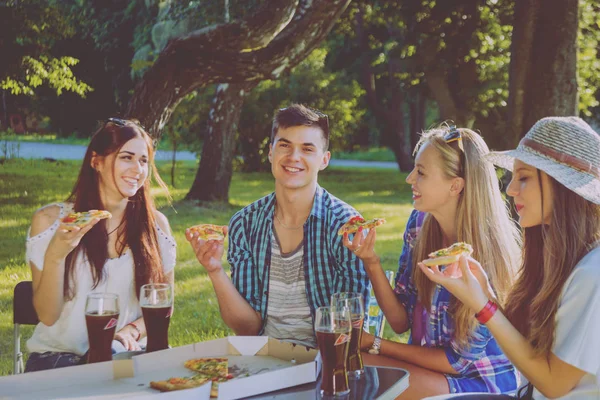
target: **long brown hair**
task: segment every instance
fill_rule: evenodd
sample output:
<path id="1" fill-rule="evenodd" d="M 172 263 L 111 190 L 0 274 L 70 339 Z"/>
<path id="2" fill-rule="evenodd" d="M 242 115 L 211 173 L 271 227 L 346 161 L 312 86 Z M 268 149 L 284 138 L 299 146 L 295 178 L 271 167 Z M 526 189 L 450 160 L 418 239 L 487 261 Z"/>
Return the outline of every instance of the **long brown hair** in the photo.
<path id="1" fill-rule="evenodd" d="M 499 301 L 503 306 L 508 291 L 514 281 L 519 263 L 520 249 L 520 236 L 516 224 L 511 221 L 507 205 L 502 197 L 494 166 L 483 158 L 490 150 L 480 135 L 468 129 L 460 129 L 462 150 L 457 141 L 447 143 L 443 136 L 448 130 L 440 128 L 424 132 L 414 152 L 427 143 L 437 150 L 441 157 L 443 171 L 448 179 L 459 177 L 464 178 L 464 187 L 459 199 L 456 214 L 457 240 L 471 244 L 474 250 L 473 257 L 481 261 Z M 426 309 L 430 308 L 435 285 L 415 264 L 428 258 L 428 254 L 444 246 L 441 228 L 438 222 L 431 214 L 427 214 L 415 243 L 413 258 L 413 280 L 419 293 L 419 299 Z M 454 337 L 462 346 L 466 346 L 469 337 L 477 326 L 472 310 L 452 296 L 449 310 L 453 317 L 455 328 Z"/>
<path id="2" fill-rule="evenodd" d="M 556 323 L 555 318 L 563 286 L 579 261 L 591 250 L 593 244 L 600 240 L 600 206 L 586 200 L 574 192 L 568 189 L 548 175 L 553 199 L 550 223 L 524 229 L 523 261 L 518 278 L 510 295 L 505 311 L 508 319 L 528 340 L 534 349 L 535 354 L 549 356 L 554 342 Z M 538 169 L 538 181 L 543 199 L 543 190 Z M 546 205 L 542 204 L 542 215 L 544 215 L 543 209 Z"/>
<path id="3" fill-rule="evenodd" d="M 134 196 L 130 197 L 123 218 L 122 226 L 117 233 L 117 252 L 120 257 L 125 252 L 127 247 L 131 249 L 134 261 L 134 270 L 136 295 L 139 296 L 141 286 L 150 282 L 163 282 L 164 278 L 157 235 L 154 203 L 150 193 L 152 176 L 168 195 L 168 189 L 158 174 L 154 162 L 154 151 L 152 139 L 134 120 L 124 121 L 123 126 L 110 122 L 104 124 L 93 136 L 87 149 L 77 181 L 67 201 L 74 203 L 74 211 L 78 212 L 104 208 L 100 194 L 98 174 L 91 165 L 93 152 L 102 157 L 119 152 L 125 143 L 134 138 L 142 138 L 148 146 L 148 178 Z M 95 289 L 104 278 L 104 266 L 108 258 L 108 237 L 105 221 L 101 220 L 82 239 L 78 246 L 67 256 L 64 277 L 64 296 L 68 299 L 72 299 L 75 292 L 74 272 L 77 256 L 82 252 L 89 261 Z"/>

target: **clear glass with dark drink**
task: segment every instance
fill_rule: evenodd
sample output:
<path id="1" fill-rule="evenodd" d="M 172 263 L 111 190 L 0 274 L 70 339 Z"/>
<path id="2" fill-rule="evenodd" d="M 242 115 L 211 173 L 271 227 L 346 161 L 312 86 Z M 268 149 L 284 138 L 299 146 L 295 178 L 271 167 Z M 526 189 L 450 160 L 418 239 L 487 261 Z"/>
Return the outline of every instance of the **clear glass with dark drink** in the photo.
<path id="1" fill-rule="evenodd" d="M 347 395 L 349 391 L 346 363 L 351 334 L 351 329 L 350 314 L 348 308 L 338 309 L 327 307 L 321 307 L 316 310 L 315 326 L 315 330 L 320 353 L 322 360 L 322 366 L 321 393 L 322 397 L 341 397 Z"/>
<path id="2" fill-rule="evenodd" d="M 352 333 L 348 353 L 347 366 L 348 377 L 351 379 L 358 379 L 364 371 L 360 347 L 364 323 L 365 313 L 364 303 L 360 294 L 356 293 L 343 292 L 332 294 L 331 307 L 340 309 L 345 307 L 349 309 L 352 327 Z"/>
<path id="3" fill-rule="evenodd" d="M 88 335 L 89 347 L 87 362 L 92 363 L 112 360 L 112 351 L 111 346 L 115 333 L 119 315 L 118 295 L 110 293 L 89 293 L 86 302 L 85 316 Z"/>
<path id="4" fill-rule="evenodd" d="M 168 330 L 173 308 L 173 289 L 171 284 L 165 283 L 160 284 L 147 284 L 142 286 L 140 293 L 140 301 L 147 334 L 147 341 L 146 352 L 152 352 L 169 348 L 168 339 Z"/>

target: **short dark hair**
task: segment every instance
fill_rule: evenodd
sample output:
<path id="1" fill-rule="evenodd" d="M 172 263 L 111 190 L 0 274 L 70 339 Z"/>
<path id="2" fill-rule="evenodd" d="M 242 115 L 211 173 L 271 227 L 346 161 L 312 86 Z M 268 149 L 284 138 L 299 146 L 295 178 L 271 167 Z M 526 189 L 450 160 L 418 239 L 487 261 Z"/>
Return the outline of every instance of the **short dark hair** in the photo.
<path id="1" fill-rule="evenodd" d="M 320 111 L 300 104 L 293 104 L 286 108 L 280 109 L 276 113 L 273 120 L 271 136 L 271 143 L 273 143 L 279 129 L 282 128 L 284 129 L 297 126 L 315 126 L 321 128 L 324 141 L 324 151 L 327 151 L 329 144 L 329 125 L 328 116 Z"/>

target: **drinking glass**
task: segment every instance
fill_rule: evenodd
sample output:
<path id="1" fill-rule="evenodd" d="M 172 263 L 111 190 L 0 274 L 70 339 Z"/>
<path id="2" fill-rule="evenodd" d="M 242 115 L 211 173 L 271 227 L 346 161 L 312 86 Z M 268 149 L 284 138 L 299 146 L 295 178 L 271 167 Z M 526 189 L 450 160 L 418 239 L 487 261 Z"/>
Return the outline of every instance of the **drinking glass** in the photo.
<path id="1" fill-rule="evenodd" d="M 359 293 L 345 292 L 340 293 L 333 293 L 331 301 L 331 306 L 337 309 L 348 308 L 350 314 L 352 329 L 351 337 L 347 359 L 347 371 L 349 379 L 358 379 L 364 371 L 360 347 L 364 323 L 365 314 L 364 303 L 362 297 Z"/>
<path id="2" fill-rule="evenodd" d="M 140 303 L 147 333 L 147 339 L 146 352 L 152 352 L 169 348 L 168 339 L 168 330 L 173 308 L 173 289 L 171 284 L 165 283 L 153 283 L 144 285 L 140 288 Z"/>
<path id="3" fill-rule="evenodd" d="M 111 346 L 114 336 L 119 316 L 119 312 L 118 295 L 110 293 L 89 293 L 86 300 L 85 316 L 88 336 L 89 346 L 87 361 L 89 363 L 108 361 L 112 360 L 112 350 Z"/>
<path id="4" fill-rule="evenodd" d="M 349 391 L 346 363 L 351 334 L 351 329 L 350 314 L 348 308 L 338 309 L 330 307 L 320 307 L 316 310 L 315 327 L 317 341 L 322 360 L 322 373 L 321 388 L 320 392 L 322 397 L 341 397 L 347 395 Z"/>

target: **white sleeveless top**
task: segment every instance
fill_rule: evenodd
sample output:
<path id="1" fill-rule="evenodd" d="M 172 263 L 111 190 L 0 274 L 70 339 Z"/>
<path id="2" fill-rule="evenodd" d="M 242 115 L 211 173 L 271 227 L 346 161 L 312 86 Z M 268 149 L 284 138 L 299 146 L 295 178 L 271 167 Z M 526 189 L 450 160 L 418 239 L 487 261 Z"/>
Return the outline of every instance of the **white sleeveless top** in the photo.
<path id="1" fill-rule="evenodd" d="M 117 326 L 117 331 L 129 323 L 141 317 L 141 309 L 135 292 L 133 256 L 129 248 L 121 257 L 107 260 L 104 266 L 105 278 L 92 291 L 93 281 L 89 263 L 82 253 L 79 254 L 75 264 L 74 277 L 76 284 L 76 293 L 72 300 L 65 302 L 61 315 L 53 326 L 47 326 L 40 322 L 36 327 L 32 336 L 27 342 L 28 352 L 71 352 L 82 356 L 89 348 L 85 318 L 85 306 L 87 294 L 92 292 L 97 293 L 107 292 L 118 294 L 120 313 Z M 33 262 L 39 270 L 43 270 L 45 254 L 59 224 L 59 220 L 72 210 L 72 204 L 62 203 L 47 205 L 46 207 L 53 205 L 61 207 L 59 217 L 50 228 L 31 238 L 28 230 L 26 244 L 26 263 Z M 176 260 L 176 243 L 170 233 L 162 231 L 157 224 L 158 241 L 164 273 L 168 273 L 174 268 Z"/>

